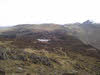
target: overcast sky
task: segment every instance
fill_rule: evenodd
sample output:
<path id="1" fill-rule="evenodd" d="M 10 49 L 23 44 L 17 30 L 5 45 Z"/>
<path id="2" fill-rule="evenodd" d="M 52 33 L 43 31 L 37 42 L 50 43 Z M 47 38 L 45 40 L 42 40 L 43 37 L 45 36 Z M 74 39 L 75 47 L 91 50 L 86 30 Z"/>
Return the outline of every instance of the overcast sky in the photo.
<path id="1" fill-rule="evenodd" d="M 57 23 L 61 24 L 75 22 L 82 22 L 88 19 L 93 20 L 96 22 L 100 22 L 100 0 L 0 0 L 0 26 L 14 25 L 19 24 L 36 23 L 34 24 L 39 23 Z"/>

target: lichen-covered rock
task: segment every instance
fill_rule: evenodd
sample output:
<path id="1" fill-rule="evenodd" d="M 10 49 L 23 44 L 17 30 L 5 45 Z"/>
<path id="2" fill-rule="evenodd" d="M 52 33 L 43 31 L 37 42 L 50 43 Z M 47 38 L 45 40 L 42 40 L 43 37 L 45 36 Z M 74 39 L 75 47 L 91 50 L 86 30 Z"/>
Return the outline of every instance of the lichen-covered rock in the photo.
<path id="1" fill-rule="evenodd" d="M 0 60 L 4 60 L 8 59 L 7 50 L 4 48 L 0 47 Z"/>
<path id="2" fill-rule="evenodd" d="M 32 61 L 32 62 L 37 64 L 38 63 L 42 63 L 42 64 L 47 66 L 51 66 L 51 64 L 49 58 L 43 56 L 39 56 L 34 54 L 30 54 L 32 55 L 29 57 Z"/>

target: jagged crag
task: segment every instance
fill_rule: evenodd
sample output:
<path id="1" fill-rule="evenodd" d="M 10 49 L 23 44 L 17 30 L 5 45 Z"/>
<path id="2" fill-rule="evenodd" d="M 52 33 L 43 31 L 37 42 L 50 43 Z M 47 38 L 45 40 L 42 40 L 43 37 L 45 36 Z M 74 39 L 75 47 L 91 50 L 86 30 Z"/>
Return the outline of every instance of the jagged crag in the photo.
<path id="1" fill-rule="evenodd" d="M 100 51 L 100 50 L 99 50 L 95 48 L 90 45 L 87 45 L 83 43 L 77 38 L 73 36 L 69 35 L 66 29 L 64 26 L 52 24 L 43 24 L 41 25 L 18 25 L 13 27 L 7 28 L 4 29 L 6 30 L 1 30 L 0 37 L 0 72 L 3 73 L 9 74 L 10 72 L 10 75 L 13 73 L 20 75 L 20 74 L 23 75 L 100 75 L 100 54 L 99 56 Z M 49 39 L 51 40 L 47 42 L 43 42 L 36 40 L 38 39 Z"/>

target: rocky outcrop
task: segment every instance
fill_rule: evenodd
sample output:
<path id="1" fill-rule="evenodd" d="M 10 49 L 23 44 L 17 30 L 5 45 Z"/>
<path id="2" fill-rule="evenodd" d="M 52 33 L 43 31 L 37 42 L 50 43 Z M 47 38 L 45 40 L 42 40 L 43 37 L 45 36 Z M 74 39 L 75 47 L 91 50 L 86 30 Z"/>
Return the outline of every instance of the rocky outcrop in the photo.
<path id="1" fill-rule="evenodd" d="M 1 60 L 5 60 L 8 59 L 7 50 L 4 48 L 0 47 L 0 58 Z"/>
<path id="2" fill-rule="evenodd" d="M 51 66 L 52 64 L 51 65 L 50 59 L 44 56 L 38 56 L 34 54 L 33 53 L 30 57 L 30 59 L 31 59 L 33 63 L 40 64 L 40 63 L 47 66 Z"/>

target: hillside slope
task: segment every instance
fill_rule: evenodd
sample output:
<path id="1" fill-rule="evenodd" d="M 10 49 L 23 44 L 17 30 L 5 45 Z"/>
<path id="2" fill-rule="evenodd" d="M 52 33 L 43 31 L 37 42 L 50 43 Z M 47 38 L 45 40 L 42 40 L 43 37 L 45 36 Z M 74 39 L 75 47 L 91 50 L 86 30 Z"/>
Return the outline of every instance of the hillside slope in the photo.
<path id="1" fill-rule="evenodd" d="M 100 24 L 93 23 L 88 20 L 86 21 L 85 22 L 81 24 L 77 24 L 65 25 L 65 27 L 67 30 L 67 32 L 68 30 L 70 34 L 78 38 L 83 42 L 86 44 L 92 45 L 93 46 L 98 49 L 100 49 L 100 34 L 99 36 L 100 30 Z"/>
<path id="2" fill-rule="evenodd" d="M 85 44 L 83 43 L 77 38 L 71 35 L 69 35 L 69 33 L 64 26 L 52 24 L 44 24 L 40 25 L 20 25 L 12 27 L 8 29 L 5 30 L 7 31 L 2 31 L 0 35 L 0 71 L 3 73 L 12 74 L 14 73 L 20 75 L 20 74 L 23 75 L 98 75 L 100 74 L 99 67 L 100 65 L 99 60 L 100 54 L 99 56 L 99 51 L 90 45 Z M 37 39 L 47 39 L 51 40 L 46 42 L 43 41 L 40 41 Z"/>

